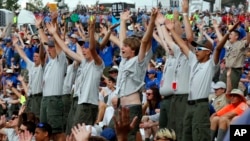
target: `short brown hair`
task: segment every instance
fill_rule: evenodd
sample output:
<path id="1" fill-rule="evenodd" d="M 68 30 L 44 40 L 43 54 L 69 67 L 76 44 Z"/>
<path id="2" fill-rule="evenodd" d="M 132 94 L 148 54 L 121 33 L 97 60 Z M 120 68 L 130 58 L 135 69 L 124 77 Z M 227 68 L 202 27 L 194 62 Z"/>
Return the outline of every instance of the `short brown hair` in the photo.
<path id="1" fill-rule="evenodd" d="M 135 51 L 135 56 L 137 56 L 138 55 L 141 43 L 139 39 L 138 38 L 130 37 L 125 39 L 124 38 L 123 44 L 128 46 L 133 50 Z"/>

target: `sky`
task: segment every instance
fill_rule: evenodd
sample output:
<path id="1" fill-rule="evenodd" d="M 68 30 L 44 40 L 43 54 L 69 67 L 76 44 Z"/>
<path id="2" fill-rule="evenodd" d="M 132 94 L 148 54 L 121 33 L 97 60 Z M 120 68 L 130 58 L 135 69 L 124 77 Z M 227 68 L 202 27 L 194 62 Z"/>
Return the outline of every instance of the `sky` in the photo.
<path id="1" fill-rule="evenodd" d="M 80 1 L 81 1 L 82 4 L 87 5 L 85 4 L 89 5 L 93 5 L 97 2 L 95 1 L 97 0 L 65 0 L 65 4 L 66 3 L 69 5 L 70 9 L 76 7 L 76 6 L 79 2 Z M 156 0 L 130 0 L 133 1 L 136 3 L 136 7 L 144 7 L 145 4 L 150 7 L 152 7 L 152 5 L 156 5 Z M 19 0 L 19 4 L 23 7 L 25 7 L 25 3 L 29 1 L 30 0 Z M 52 2 L 55 0 L 43 0 L 43 2 L 44 6 L 47 2 Z M 147 1 L 149 2 L 146 2 Z"/>
<path id="2" fill-rule="evenodd" d="M 132 1 L 136 4 L 136 9 L 139 8 L 144 9 L 145 5 L 146 5 L 148 9 L 151 9 L 152 7 L 156 7 L 157 3 L 157 0 L 129 0 Z M 70 9 L 70 11 L 74 9 L 75 9 L 76 5 L 80 2 L 79 1 L 81 2 L 81 4 L 87 5 L 91 6 L 89 5 L 93 5 L 95 4 L 97 0 L 69 0 L 65 0 L 65 3 L 67 3 Z M 23 5 L 21 6 L 24 7 L 25 7 L 25 3 L 30 0 L 19 0 L 19 4 Z M 54 2 L 54 0 L 43 0 L 43 3 L 44 5 L 49 2 Z M 167 0 L 158 0 L 158 1 L 162 1 L 163 6 L 164 8 L 164 5 L 165 1 L 169 1 Z M 103 0 L 98 0 L 101 1 Z M 127 0 L 123 0 L 125 1 Z M 204 2 L 203 3 L 204 5 Z"/>

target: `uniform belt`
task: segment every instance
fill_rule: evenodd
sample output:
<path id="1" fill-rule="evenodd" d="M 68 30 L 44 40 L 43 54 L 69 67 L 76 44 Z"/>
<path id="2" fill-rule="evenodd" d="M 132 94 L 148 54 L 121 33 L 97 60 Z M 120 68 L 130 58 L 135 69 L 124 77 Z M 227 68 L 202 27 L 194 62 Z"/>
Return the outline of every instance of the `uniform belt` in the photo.
<path id="1" fill-rule="evenodd" d="M 163 100 L 164 99 L 168 99 L 172 97 L 174 95 L 167 95 L 169 96 L 164 96 Z"/>
<path id="2" fill-rule="evenodd" d="M 190 105 L 194 105 L 198 103 L 204 102 L 208 102 L 208 98 L 205 98 L 201 99 L 193 100 L 189 100 L 186 102 Z"/>
<path id="3" fill-rule="evenodd" d="M 33 97 L 42 96 L 42 93 L 38 93 L 36 94 L 32 94 L 28 97 Z"/>

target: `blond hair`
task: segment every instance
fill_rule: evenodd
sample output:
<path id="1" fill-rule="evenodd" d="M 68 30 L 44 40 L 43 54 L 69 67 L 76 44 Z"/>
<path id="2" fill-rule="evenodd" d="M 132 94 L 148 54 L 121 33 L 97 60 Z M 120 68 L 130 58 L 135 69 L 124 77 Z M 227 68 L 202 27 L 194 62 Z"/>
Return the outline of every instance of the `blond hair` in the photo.
<path id="1" fill-rule="evenodd" d="M 176 140 L 176 135 L 174 130 L 172 129 L 164 128 L 160 128 L 162 129 L 159 129 L 156 133 L 155 137 L 161 139 L 168 139 L 174 141 Z"/>

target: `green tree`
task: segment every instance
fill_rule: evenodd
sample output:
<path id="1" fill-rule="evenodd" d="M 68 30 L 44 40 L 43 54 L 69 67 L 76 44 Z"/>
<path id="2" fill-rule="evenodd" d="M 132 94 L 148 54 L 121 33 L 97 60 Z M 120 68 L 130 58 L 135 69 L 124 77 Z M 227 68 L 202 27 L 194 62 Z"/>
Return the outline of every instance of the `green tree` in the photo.
<path id="1" fill-rule="evenodd" d="M 18 0 L 6 0 L 3 5 L 5 5 L 2 7 L 11 11 L 15 11 L 15 10 L 19 9 L 20 5 L 16 2 L 18 2 Z"/>
<path id="2" fill-rule="evenodd" d="M 42 9 L 44 7 L 43 2 L 43 0 L 29 0 L 29 3 L 33 4 L 35 6 L 39 9 Z"/>

